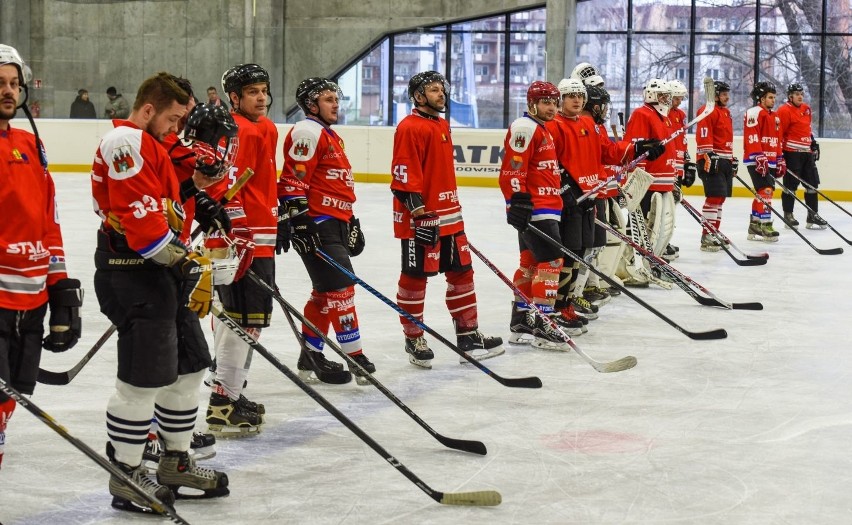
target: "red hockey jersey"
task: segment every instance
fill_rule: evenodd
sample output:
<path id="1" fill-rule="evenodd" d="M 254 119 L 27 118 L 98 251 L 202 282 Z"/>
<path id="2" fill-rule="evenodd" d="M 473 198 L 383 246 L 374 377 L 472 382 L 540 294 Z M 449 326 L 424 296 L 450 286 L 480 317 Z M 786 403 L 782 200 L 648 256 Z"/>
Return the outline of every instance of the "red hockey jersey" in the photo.
<path id="1" fill-rule="evenodd" d="M 610 141 L 604 130 L 603 136 L 591 117 L 583 116 L 572 118 L 559 113 L 545 125 L 550 132 L 555 142 L 556 154 L 562 168 L 566 169 L 584 193 L 592 189 L 609 176 L 604 169 L 604 163 L 615 164 L 621 162 L 628 146 L 623 142 L 621 146 Z M 607 195 L 598 192 L 597 197 L 602 198 Z"/>
<path id="2" fill-rule="evenodd" d="M 614 177 L 619 173 L 619 166 L 628 159 L 628 155 L 632 154 L 633 148 L 632 143 L 621 141 L 615 141 L 609 137 L 607 127 L 603 124 L 595 124 L 596 131 L 601 139 L 602 160 L 604 164 L 604 172 L 607 179 Z M 598 198 L 612 198 L 618 196 L 618 191 L 615 187 L 611 189 L 605 189 L 598 193 Z M 622 184 L 626 181 L 622 180 Z"/>
<path id="3" fill-rule="evenodd" d="M 165 138 L 162 142 L 168 153 L 172 161 L 179 183 L 182 183 L 192 177 L 195 171 L 195 153 L 189 148 L 182 144 L 178 135 L 173 133 Z M 189 243 L 192 229 L 195 209 L 195 199 L 191 198 L 182 203 L 185 214 L 185 218 L 184 227 L 180 236 L 181 240 L 185 243 Z"/>
<path id="4" fill-rule="evenodd" d="M 663 140 L 669 137 L 674 130 L 670 119 L 659 114 L 652 106 L 645 104 L 634 111 L 631 115 L 626 128 L 624 140 L 632 141 L 644 139 L 652 139 Z M 650 186 L 649 191 L 673 191 L 675 171 L 676 148 L 668 143 L 663 154 L 653 161 L 645 160 L 637 165 L 654 176 L 655 180 Z"/>
<path id="5" fill-rule="evenodd" d="M 559 163 L 557 158 L 555 141 L 545 125 L 525 114 L 510 125 L 504 143 L 504 155 L 499 178 L 499 182 L 507 207 L 514 192 L 525 192 L 530 194 L 534 208 L 531 220 L 560 220 L 563 203 L 560 192 L 560 176 Z"/>
<path id="6" fill-rule="evenodd" d="M 458 195 L 454 163 L 454 151 L 449 124 L 446 120 L 415 109 L 400 122 L 394 134 L 391 189 L 420 194 L 426 210 L 436 213 L 440 219 L 440 235 L 444 236 L 463 231 L 464 225 Z M 396 238 L 405 239 L 414 238 L 414 229 L 410 213 L 399 199 L 393 198 L 394 234 Z"/>
<path id="7" fill-rule="evenodd" d="M 306 118 L 291 128 L 284 141 L 284 165 L 279 183 L 279 196 L 288 196 L 297 194 L 293 189 L 306 186 L 301 192 L 307 196 L 310 216 L 320 219 L 330 217 L 348 222 L 353 214 L 353 205 L 356 200 L 354 190 L 354 179 L 351 166 L 346 155 L 343 140 L 330 128 L 311 118 Z M 303 183 L 294 182 L 294 178 Z"/>
<path id="8" fill-rule="evenodd" d="M 744 156 L 743 163 L 748 166 L 755 164 L 755 158 L 761 154 L 766 156 L 770 168 L 776 168 L 776 158 L 781 155 L 780 130 L 780 120 L 776 113 L 759 106 L 755 106 L 748 109 L 745 114 L 743 134 L 744 146 Z"/>
<path id="9" fill-rule="evenodd" d="M 687 139 L 685 130 L 681 135 L 674 139 L 671 143 L 675 148 L 675 176 L 682 179 L 684 172 L 684 166 L 687 153 Z M 670 109 L 668 117 L 671 125 L 670 134 L 683 128 L 686 122 L 686 113 L 678 107 Z"/>
<path id="10" fill-rule="evenodd" d="M 811 151 L 812 135 L 812 114 L 810 106 L 804 103 L 797 107 L 788 101 L 777 110 L 777 115 L 780 120 L 781 128 L 782 151 L 803 151 L 807 152 Z"/>
<path id="11" fill-rule="evenodd" d="M 111 214 L 116 217 L 125 234 L 128 246 L 145 258 L 152 258 L 176 237 L 169 227 L 163 208 L 163 198 L 179 202 L 179 186 L 171 160 L 162 144 L 151 135 L 127 120 L 113 120 L 114 128 L 104 135 L 95 154 L 91 175 L 92 190 L 96 212 L 104 222 L 103 227 L 108 230 L 113 228 L 107 218 Z"/>
<path id="12" fill-rule="evenodd" d="M 260 130 L 261 134 L 265 141 L 267 150 L 271 156 L 272 165 L 277 178 L 279 174 L 278 173 L 276 154 L 277 152 L 277 144 L 279 136 L 277 127 L 273 121 L 267 117 L 261 116 L 258 120 L 256 124 Z"/>
<path id="13" fill-rule="evenodd" d="M 46 287 L 66 277 L 64 246 L 56 211 L 54 183 L 50 174 L 40 163 L 34 137 L 30 132 L 10 127 L 6 130 L 0 130 L 0 155 L 4 167 L 2 171 L 3 183 L 0 187 L 0 209 L 5 210 L 0 233 L 0 308 L 12 310 L 30 310 L 40 307 L 48 300 Z"/>
<path id="14" fill-rule="evenodd" d="M 696 133 L 697 155 L 713 152 L 722 158 L 731 159 L 733 155 L 733 124 L 730 109 L 716 105 L 711 113 L 697 124 Z M 698 115 L 704 111 L 705 107 L 703 104 L 698 110 Z"/>

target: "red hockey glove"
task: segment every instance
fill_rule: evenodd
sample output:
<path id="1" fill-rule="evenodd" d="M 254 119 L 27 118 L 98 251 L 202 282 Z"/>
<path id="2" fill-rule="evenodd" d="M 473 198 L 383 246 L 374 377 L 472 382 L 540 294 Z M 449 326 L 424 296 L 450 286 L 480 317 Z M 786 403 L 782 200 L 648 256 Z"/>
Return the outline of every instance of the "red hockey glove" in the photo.
<path id="1" fill-rule="evenodd" d="M 775 178 L 781 178 L 786 174 L 787 170 L 786 162 L 783 157 L 779 157 L 776 161 L 776 167 Z"/>
<path id="2" fill-rule="evenodd" d="M 754 159 L 755 163 L 755 170 L 759 175 L 764 176 L 768 175 L 769 169 L 768 160 L 766 156 L 762 154 L 758 154 Z"/>

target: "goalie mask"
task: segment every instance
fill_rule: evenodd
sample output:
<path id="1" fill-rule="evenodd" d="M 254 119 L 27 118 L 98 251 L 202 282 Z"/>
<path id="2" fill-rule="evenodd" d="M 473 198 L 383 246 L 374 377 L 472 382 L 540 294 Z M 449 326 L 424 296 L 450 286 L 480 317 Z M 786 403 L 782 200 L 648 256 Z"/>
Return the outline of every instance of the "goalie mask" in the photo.
<path id="1" fill-rule="evenodd" d="M 653 78 L 646 83 L 643 90 L 644 100 L 645 103 L 655 108 L 657 112 L 663 116 L 667 116 L 671 105 L 671 90 L 667 82 L 658 78 Z"/>
<path id="2" fill-rule="evenodd" d="M 238 149 L 237 126 L 231 114 L 222 106 L 203 103 L 194 107 L 187 118 L 183 139 L 192 141 L 191 148 L 196 155 L 195 168 L 204 175 L 217 179 L 223 177 L 232 166 Z"/>
<path id="3" fill-rule="evenodd" d="M 583 81 L 591 77 L 600 77 L 598 70 L 594 66 L 587 62 L 583 62 L 575 66 L 571 73 L 570 78 L 577 79 Z"/>
<path id="4" fill-rule="evenodd" d="M 604 124 L 609 117 L 609 110 L 610 96 L 604 87 L 598 86 L 587 86 L 586 90 L 587 94 L 587 99 L 585 105 L 584 110 L 591 113 L 596 124 Z"/>

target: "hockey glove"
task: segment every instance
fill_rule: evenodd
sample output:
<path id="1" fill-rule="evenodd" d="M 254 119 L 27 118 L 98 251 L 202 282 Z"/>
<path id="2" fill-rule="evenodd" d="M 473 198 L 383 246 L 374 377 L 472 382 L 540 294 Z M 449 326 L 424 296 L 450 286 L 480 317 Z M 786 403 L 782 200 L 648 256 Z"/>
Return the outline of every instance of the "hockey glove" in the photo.
<path id="1" fill-rule="evenodd" d="M 532 203 L 531 194 L 524 192 L 517 192 L 512 194 L 507 212 L 507 223 L 522 233 L 527 227 L 531 219 L 534 207 Z"/>
<path id="2" fill-rule="evenodd" d="M 635 156 L 637 157 L 647 152 L 647 158 L 649 161 L 653 161 L 660 157 L 665 151 L 665 145 L 660 140 L 652 139 L 645 140 L 637 140 L 635 143 Z"/>
<path id="3" fill-rule="evenodd" d="M 754 157 L 755 167 L 755 172 L 762 176 L 766 176 L 769 172 L 769 168 L 767 156 L 760 154 Z"/>
<path id="4" fill-rule="evenodd" d="M 308 209 L 308 203 L 306 197 L 301 196 L 293 198 L 285 199 L 283 198 L 279 199 L 277 231 L 275 253 L 279 254 L 288 252 L 291 245 L 292 231 L 290 222 L 293 217 L 304 212 Z"/>
<path id="5" fill-rule="evenodd" d="M 234 246 L 235 252 L 240 261 L 233 280 L 235 282 L 242 278 L 250 267 L 253 261 L 255 246 L 252 233 L 248 228 L 240 227 L 238 228 L 233 228 L 229 237 L 232 245 Z"/>
<path id="6" fill-rule="evenodd" d="M 734 157 L 732 157 L 732 162 L 731 160 L 733 174 L 737 174 L 738 173 L 739 163 L 740 162 L 738 158 Z"/>
<path id="7" fill-rule="evenodd" d="M 65 278 L 48 287 L 49 307 L 50 311 L 49 322 L 49 332 L 42 342 L 42 348 L 54 352 L 63 352 L 74 347 L 81 335 L 81 326 L 80 307 L 82 306 L 83 292 L 80 287 L 80 280 Z"/>
<path id="8" fill-rule="evenodd" d="M 179 235 L 183 228 L 185 220 L 185 212 L 180 203 L 169 198 L 164 197 L 162 200 L 162 209 L 168 225 L 171 230 Z"/>
<path id="9" fill-rule="evenodd" d="M 413 218 L 414 226 L 414 237 L 415 243 L 424 246 L 433 247 L 438 243 L 440 230 L 439 226 L 440 222 L 438 215 L 432 212 L 427 212 L 417 217 Z"/>
<path id="10" fill-rule="evenodd" d="M 361 254 L 365 247 L 365 238 L 358 219 L 354 215 L 350 219 L 348 226 L 348 232 L 347 247 L 352 257 L 357 256 Z"/>
<path id="11" fill-rule="evenodd" d="M 209 233 L 213 231 L 221 231 L 226 234 L 231 231 L 231 222 L 226 210 L 220 203 L 213 199 L 205 191 L 199 191 L 195 196 L 196 209 L 195 214 L 195 219 L 205 232 Z"/>
<path id="12" fill-rule="evenodd" d="M 703 161 L 703 171 L 710 175 L 716 175 L 718 167 L 718 155 L 714 152 L 704 153 L 701 157 Z"/>
<path id="13" fill-rule="evenodd" d="M 813 154 L 815 162 L 819 160 L 820 156 L 820 147 L 818 142 L 812 138 L 812 140 L 810 148 Z"/>
<path id="14" fill-rule="evenodd" d="M 321 245 L 317 227 L 313 219 L 303 214 L 292 218 L 289 222 L 292 223 L 292 230 L 291 239 L 292 245 L 298 254 L 303 256 L 309 254 L 314 253 Z"/>
<path id="15" fill-rule="evenodd" d="M 224 166 L 222 160 L 214 147 L 203 141 L 197 140 L 192 143 L 191 149 L 195 154 L 195 169 L 207 177 L 217 180 L 222 178 L 227 170 L 227 166 Z"/>
<path id="16" fill-rule="evenodd" d="M 188 254 L 181 266 L 181 272 L 183 279 L 183 295 L 186 301 L 186 306 L 191 310 L 197 313 L 199 318 L 203 318 L 209 313 L 213 296 L 213 265 L 209 258 L 193 252 Z"/>
<path id="17" fill-rule="evenodd" d="M 696 179 L 698 172 L 696 163 L 690 162 L 686 162 L 684 165 L 684 172 L 681 182 L 680 180 L 681 185 L 688 188 L 692 186 Z"/>
<path id="18" fill-rule="evenodd" d="M 782 178 L 786 174 L 787 170 L 786 161 L 783 157 L 776 158 L 776 165 L 775 178 Z"/>

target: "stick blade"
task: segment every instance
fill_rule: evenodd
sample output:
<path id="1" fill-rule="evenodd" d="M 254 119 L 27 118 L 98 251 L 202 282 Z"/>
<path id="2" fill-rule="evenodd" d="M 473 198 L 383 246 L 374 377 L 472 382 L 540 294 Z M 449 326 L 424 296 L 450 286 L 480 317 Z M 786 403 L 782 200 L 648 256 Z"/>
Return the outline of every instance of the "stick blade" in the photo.
<path id="1" fill-rule="evenodd" d="M 483 443 L 479 441 L 457 439 L 439 435 L 435 435 L 436 439 L 441 443 L 449 448 L 481 455 L 487 455 L 487 448 Z"/>
<path id="2" fill-rule="evenodd" d="M 627 356 L 618 360 L 607 363 L 602 363 L 593 367 L 601 373 L 609 373 L 618 372 L 631 369 L 637 365 L 638 361 L 634 356 Z"/>
<path id="3" fill-rule="evenodd" d="M 482 491 L 455 493 L 442 493 L 439 503 L 447 505 L 464 506 L 498 506 L 502 501 L 502 497 L 500 493 L 496 491 L 491 490 L 487 491 Z"/>
<path id="4" fill-rule="evenodd" d="M 685 332 L 689 337 L 694 340 L 710 340 L 723 339 L 727 337 L 727 332 L 723 329 L 716 329 L 711 331 L 699 332 Z"/>
<path id="5" fill-rule="evenodd" d="M 493 377 L 504 386 L 518 388 L 542 388 L 542 384 L 541 379 L 535 376 L 520 378 L 505 378 L 494 375 Z"/>
<path id="6" fill-rule="evenodd" d="M 827 249 L 816 249 L 817 252 L 822 255 L 835 255 L 842 254 L 844 250 L 843 250 L 842 246 L 837 248 Z"/>
<path id="7" fill-rule="evenodd" d="M 71 378 L 67 372 L 54 372 L 42 369 L 39 369 L 37 379 L 38 382 L 43 384 L 60 386 L 70 384 Z"/>
<path id="8" fill-rule="evenodd" d="M 704 92 L 705 92 L 707 102 L 715 104 L 715 84 L 714 80 L 710 77 L 705 77 L 703 81 Z"/>
<path id="9" fill-rule="evenodd" d="M 759 302 L 747 302 L 745 303 L 733 303 L 732 308 L 736 310 L 763 310 L 763 305 Z"/>

